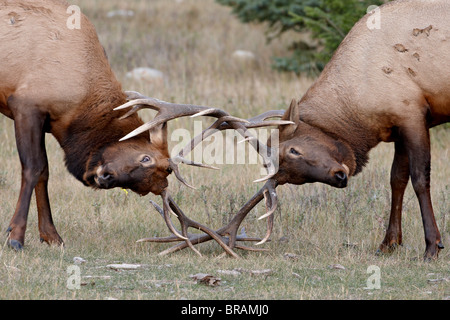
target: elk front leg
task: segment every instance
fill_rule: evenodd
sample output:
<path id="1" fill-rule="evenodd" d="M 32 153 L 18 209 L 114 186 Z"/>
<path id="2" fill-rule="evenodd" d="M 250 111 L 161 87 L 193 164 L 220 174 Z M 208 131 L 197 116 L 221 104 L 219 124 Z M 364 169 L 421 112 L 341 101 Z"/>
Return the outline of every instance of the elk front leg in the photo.
<path id="1" fill-rule="evenodd" d="M 41 190 L 46 187 L 46 181 L 48 178 L 48 168 L 47 159 L 43 143 L 45 116 L 37 112 L 31 112 L 33 106 L 30 106 L 26 114 L 18 112 L 14 113 L 16 143 L 22 168 L 22 174 L 21 187 L 19 197 L 14 215 L 11 220 L 8 230 L 9 236 L 8 242 L 9 246 L 17 250 L 21 250 L 24 244 L 27 220 L 33 188 L 38 187 L 37 198 L 39 211 L 41 215 L 40 222 L 48 221 L 49 209 L 47 191 Z M 9 102 L 13 111 L 18 109 L 13 107 L 19 103 L 17 99 L 10 99 Z"/>
<path id="2" fill-rule="evenodd" d="M 441 236 L 436 223 L 431 200 L 430 187 L 430 164 L 431 160 L 430 149 L 430 141 L 428 129 L 425 124 L 420 127 L 409 126 L 404 129 L 404 133 L 402 137 L 405 143 L 409 160 L 409 168 L 412 184 L 420 205 L 421 214 L 424 228 L 426 248 L 424 256 L 426 260 L 437 258 L 440 249 L 444 249 L 441 240 Z"/>
<path id="3" fill-rule="evenodd" d="M 401 219 L 403 198 L 405 190 L 409 180 L 409 165 L 408 154 L 402 142 L 395 142 L 395 153 L 391 171 L 391 180 L 390 180 L 392 196 L 391 205 L 391 211 L 388 228 L 384 239 L 380 246 L 379 251 L 386 253 L 394 250 L 397 246 L 402 244 L 402 240 Z"/>

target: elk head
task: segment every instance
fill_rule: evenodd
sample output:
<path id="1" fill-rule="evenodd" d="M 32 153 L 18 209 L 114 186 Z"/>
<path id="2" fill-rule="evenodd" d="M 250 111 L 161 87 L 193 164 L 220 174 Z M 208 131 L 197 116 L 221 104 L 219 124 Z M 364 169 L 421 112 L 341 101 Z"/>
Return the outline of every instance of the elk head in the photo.
<path id="1" fill-rule="evenodd" d="M 169 161 L 169 154 L 167 142 L 167 123 L 164 123 L 149 131 L 149 135 L 143 134 L 143 135 L 130 140 L 113 143 L 105 147 L 96 155 L 96 159 L 91 159 L 88 164 L 89 167 L 85 175 L 84 180 L 90 185 L 95 188 L 102 189 L 108 189 L 118 187 L 131 190 L 143 196 L 151 192 L 157 195 L 161 194 L 163 190 L 167 188 L 168 184 L 167 176 L 173 171 Z"/>
<path id="2" fill-rule="evenodd" d="M 272 177 L 280 184 L 289 183 L 299 185 L 306 183 L 321 182 L 339 188 L 343 188 L 347 186 L 348 178 L 354 173 L 355 163 L 354 157 L 349 146 L 343 141 L 336 139 L 320 130 L 302 121 L 298 112 L 297 103 L 294 99 L 282 119 L 293 121 L 293 124 L 280 127 L 279 138 L 279 168 L 277 173 Z"/>

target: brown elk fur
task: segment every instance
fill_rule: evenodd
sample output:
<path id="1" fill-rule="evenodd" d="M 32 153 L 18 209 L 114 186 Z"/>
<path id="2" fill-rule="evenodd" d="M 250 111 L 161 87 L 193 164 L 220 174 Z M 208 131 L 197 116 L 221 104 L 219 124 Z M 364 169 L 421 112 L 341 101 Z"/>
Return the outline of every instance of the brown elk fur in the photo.
<path id="1" fill-rule="evenodd" d="M 148 132 L 123 142 L 118 142 L 121 137 L 143 124 L 140 118 L 135 114 L 123 120 L 118 120 L 125 112 L 112 109 L 126 102 L 126 96 L 111 69 L 104 50 L 99 41 L 94 27 L 85 16 L 81 15 L 80 29 L 69 29 L 66 24 L 71 14 L 66 12 L 70 4 L 59 0 L 44 0 L 18 1 L 0 1 L 0 39 L 2 46 L 0 53 L 0 112 L 14 120 L 17 146 L 22 167 L 22 185 L 15 213 L 9 225 L 9 244 L 18 250 L 23 246 L 31 193 L 35 190 L 38 207 L 39 227 L 42 242 L 62 244 L 62 240 L 58 234 L 52 220 L 47 190 L 48 176 L 48 167 L 45 149 L 45 132 L 52 133 L 63 149 L 67 168 L 75 177 L 86 185 L 96 188 L 107 188 L 118 187 L 129 188 L 143 195 L 149 192 L 159 194 L 167 187 L 168 163 L 169 156 L 166 143 L 151 138 Z M 152 132 L 158 137 L 167 130 L 165 125 Z"/>
<path id="2" fill-rule="evenodd" d="M 402 243 L 401 220 L 402 201 L 405 188 L 410 176 L 420 205 L 425 232 L 426 248 L 425 256 L 429 258 L 437 256 L 439 249 L 443 248 L 440 234 L 435 221 L 430 194 L 430 149 L 429 128 L 450 121 L 450 22 L 448 15 L 450 8 L 448 1 L 411 0 L 391 2 L 379 8 L 380 29 L 369 29 L 366 22 L 373 17 L 368 15 L 358 22 L 344 40 L 317 80 L 298 103 L 294 101 L 286 112 L 285 118 L 294 121 L 294 125 L 280 127 L 280 163 L 279 172 L 274 178 L 279 184 L 288 183 L 299 184 L 318 181 L 338 187 L 346 187 L 347 177 L 358 174 L 367 162 L 369 151 L 380 142 L 395 142 L 395 156 L 391 172 L 392 204 L 390 223 L 380 250 L 385 252 Z"/>

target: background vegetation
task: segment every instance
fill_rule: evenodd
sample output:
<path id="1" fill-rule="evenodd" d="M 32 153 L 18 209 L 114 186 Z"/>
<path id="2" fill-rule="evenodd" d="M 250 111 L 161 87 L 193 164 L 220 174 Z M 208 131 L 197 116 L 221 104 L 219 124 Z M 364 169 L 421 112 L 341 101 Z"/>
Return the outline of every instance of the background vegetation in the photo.
<path id="1" fill-rule="evenodd" d="M 410 185 L 406 191 L 403 218 L 404 246 L 391 255 L 377 256 L 373 255 L 384 236 L 389 215 L 390 199 L 389 174 L 393 153 L 393 145 L 383 144 L 372 151 L 370 164 L 342 190 L 318 184 L 300 186 L 286 185 L 278 188 L 280 203 L 276 216 L 272 241 L 264 245 L 270 251 L 261 253 L 238 252 L 243 259 L 218 258 L 222 252 L 218 245 L 210 243 L 199 246 L 203 259 L 187 250 L 163 257 L 157 254 L 169 245 L 134 242 L 140 238 L 169 234 L 163 220 L 149 205 L 149 198 L 161 203 L 158 197 L 151 195 L 143 197 L 117 189 L 106 191 L 94 191 L 85 187 L 69 174 L 63 164 L 63 153 L 53 137 L 47 137 L 50 172 L 50 195 L 55 223 L 66 244 L 64 248 L 50 247 L 39 242 L 36 207 L 33 201 L 29 216 L 25 250 L 17 253 L 7 249 L 5 235 L 0 246 L 0 299 L 271 299 L 449 299 L 450 242 L 449 203 L 450 176 L 449 155 L 450 131 L 441 127 L 432 130 L 432 194 L 436 216 L 446 248 L 437 262 L 425 263 L 421 260 L 424 249 L 423 229 L 417 200 Z M 270 109 L 285 109 L 293 97 L 300 98 L 313 81 L 297 74 L 273 72 L 271 57 L 288 55 L 288 45 L 297 39 L 297 34 L 289 33 L 266 44 L 265 25 L 243 24 L 231 14 L 231 9 L 212 0 L 92 1 L 74 1 L 96 26 L 113 68 L 125 88 L 169 101 L 218 106 L 239 117 L 250 117 Z M 176 200 L 190 217 L 218 229 L 260 186 L 251 182 L 259 177 L 260 165 L 223 165 L 219 172 L 187 167 L 181 169 L 184 176 L 200 190 L 190 191 L 170 176 L 170 190 Z M 20 186 L 20 166 L 14 139 L 13 122 L 0 116 L 0 230 L 6 230 L 14 211 Z M 152 67 L 164 72 L 164 80 L 153 82 L 135 81 L 125 76 L 133 67 Z M 248 235 L 261 236 L 265 234 L 266 222 L 256 220 L 265 210 L 261 204 L 248 216 L 243 225 Z M 80 265 L 82 280 L 81 290 L 67 289 L 67 268 L 74 264 L 73 257 L 82 257 L 86 262 Z M 369 265 L 377 265 L 381 271 L 381 289 L 366 290 Z M 197 284 L 189 276 L 198 273 L 209 273 L 222 279 L 220 286 L 212 287 Z M 236 276 L 218 272 L 237 268 L 252 270 L 270 269 L 272 273 L 259 276 L 244 272 Z M 255 53 L 255 60 L 244 62 L 233 59 L 233 52 L 239 49 Z M 115 263 L 141 264 L 142 268 L 132 271 L 117 271 L 106 266 Z M 192 118 L 169 123 L 169 131 L 182 127 L 193 129 Z M 117 9 L 134 11 L 134 16 L 108 18 L 108 13 Z M 141 115 L 148 119 L 155 114 L 145 110 Z"/>
<path id="2" fill-rule="evenodd" d="M 274 57 L 274 67 L 279 70 L 316 75 L 321 71 L 345 36 L 359 19 L 366 13 L 369 6 L 380 5 L 388 1 L 384 0 L 282 0 L 275 1 L 268 0 L 215 0 L 221 4 L 230 6 L 233 13 L 244 23 L 261 23 L 267 26 L 266 34 L 269 41 L 282 36 L 285 32 L 295 32 L 299 36 L 287 47 L 291 52 L 291 56 L 279 57 Z"/>

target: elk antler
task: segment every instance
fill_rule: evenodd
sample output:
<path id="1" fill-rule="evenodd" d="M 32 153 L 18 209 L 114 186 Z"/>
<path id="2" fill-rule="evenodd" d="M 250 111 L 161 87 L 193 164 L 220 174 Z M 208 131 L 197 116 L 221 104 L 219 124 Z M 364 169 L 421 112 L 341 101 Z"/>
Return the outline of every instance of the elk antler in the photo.
<path id="1" fill-rule="evenodd" d="M 272 232 L 273 226 L 273 214 L 277 205 L 277 200 L 275 190 L 277 186 L 277 182 L 270 178 L 263 187 L 240 209 L 227 226 L 223 227 L 216 231 L 207 228 L 185 217 L 181 210 L 176 205 L 170 197 L 170 204 L 175 210 L 180 223 L 204 231 L 206 234 L 201 235 L 184 233 L 184 235 L 189 241 L 182 242 L 160 253 L 162 255 L 172 253 L 183 249 L 189 247 L 198 253 L 192 246 L 214 239 L 224 248 L 227 253 L 234 257 L 238 256 L 231 250 L 235 248 L 251 251 L 266 251 L 266 249 L 256 248 L 236 244 L 236 241 L 258 241 L 257 245 L 265 243 L 269 238 Z M 268 228 L 264 239 L 247 237 L 246 235 L 236 235 L 239 227 L 247 214 L 265 197 L 267 213 L 259 219 L 268 215 Z M 153 237 L 155 238 L 146 238 L 138 240 L 138 242 L 161 242 L 159 243 L 182 241 L 179 236 L 176 235 L 163 238 Z M 151 201 L 152 204 L 160 214 L 164 217 L 164 210 L 160 208 L 157 204 Z"/>
<path id="2" fill-rule="evenodd" d="M 120 141 L 126 140 L 142 133 L 166 122 L 177 118 L 189 116 L 193 117 L 203 115 L 219 118 L 220 122 L 232 121 L 235 122 L 247 122 L 247 120 L 242 119 L 231 116 L 224 111 L 219 109 L 201 106 L 186 104 L 176 104 L 167 102 L 154 98 L 144 96 L 137 92 L 131 91 L 127 91 L 127 100 L 132 100 L 114 109 L 115 110 L 119 110 L 134 107 L 120 118 L 125 118 L 138 111 L 144 108 L 152 109 L 158 111 L 158 113 L 153 120 L 142 125 L 121 139 Z"/>
<path id="3" fill-rule="evenodd" d="M 240 245 L 236 245 L 236 241 L 258 241 L 257 245 L 265 243 L 269 238 L 272 232 L 273 226 L 273 214 L 277 206 L 277 198 L 275 190 L 277 182 L 270 178 L 275 174 L 269 170 L 269 176 L 257 181 L 269 180 L 264 186 L 238 213 L 226 227 L 222 228 L 215 232 L 187 218 L 178 206 L 170 199 L 173 208 L 176 212 L 183 230 L 187 230 L 188 227 L 193 227 L 205 232 L 205 235 L 192 235 L 187 233 L 187 231 L 183 233 L 183 238 L 179 237 L 180 232 L 176 232 L 172 231 L 173 227 L 169 227 L 174 236 L 159 238 L 146 238 L 137 241 L 140 242 L 164 242 L 185 241 L 160 253 L 166 254 L 180 250 L 189 247 L 199 254 L 193 245 L 214 239 L 225 249 L 224 244 L 228 242 L 228 246 L 225 251 L 234 257 L 237 255 L 230 249 L 235 248 L 254 251 L 260 251 L 265 250 Z M 232 122 L 223 122 L 218 120 L 191 141 L 177 156 L 181 158 L 190 152 L 203 140 L 219 130 L 235 129 L 237 126 L 240 133 L 246 138 L 243 141 L 255 142 L 256 150 L 264 150 L 263 155 L 270 155 L 270 160 L 269 164 L 273 164 L 274 148 L 269 148 L 248 133 L 247 129 L 265 126 L 274 126 L 292 124 L 290 121 L 278 120 L 266 120 L 275 117 L 282 117 L 284 113 L 283 109 L 275 111 L 269 111 L 243 122 L 236 124 Z M 268 218 L 268 227 L 266 235 L 263 239 L 255 238 L 250 238 L 246 236 L 238 236 L 237 232 L 240 225 L 248 213 L 248 212 L 265 197 L 267 213 L 258 219 Z M 151 202 L 164 218 L 166 210 L 162 209 L 155 203 Z M 240 126 L 241 123 L 245 126 L 244 131 Z M 168 203 L 164 202 L 163 206 L 168 207 Z M 225 238 L 227 234 L 230 238 Z"/>
<path id="4" fill-rule="evenodd" d="M 253 118 L 249 121 L 231 116 L 224 111 L 219 109 L 187 104 L 175 104 L 166 102 L 158 99 L 146 97 L 137 92 L 129 91 L 127 95 L 128 102 L 114 109 L 119 110 L 132 107 L 122 118 L 123 119 L 144 108 L 148 108 L 159 111 L 154 119 L 141 126 L 121 139 L 125 140 L 151 129 L 173 119 L 186 116 L 196 117 L 197 116 L 210 116 L 218 118 L 199 138 L 193 140 L 190 145 L 190 149 L 184 148 L 179 155 L 169 160 L 170 167 L 181 182 L 187 186 L 193 188 L 184 180 L 179 172 L 178 164 L 183 163 L 201 167 L 216 168 L 184 159 L 183 156 L 191 151 L 197 144 L 217 130 L 223 130 L 232 128 L 237 130 L 243 135 L 244 139 L 252 143 L 257 151 L 262 155 L 268 168 L 274 168 L 272 157 L 267 152 L 267 147 L 261 143 L 248 132 L 247 128 L 262 127 L 260 126 L 286 124 L 292 122 L 280 121 L 276 121 L 264 122 L 267 118 L 275 116 L 281 116 L 281 112 L 269 113 Z M 215 239 L 225 250 L 229 254 L 237 258 L 237 255 L 226 245 L 225 240 L 218 234 L 202 225 L 186 217 L 179 207 L 176 205 L 165 189 L 161 194 L 163 201 L 163 209 L 159 210 L 163 217 L 169 229 L 174 235 L 175 238 L 170 237 L 170 241 L 182 241 L 191 248 L 198 254 L 201 254 L 193 246 L 191 237 L 187 232 L 187 228 L 192 227 L 204 231 L 209 237 Z M 175 228 L 170 218 L 170 212 L 174 213 L 179 219 L 182 229 L 181 233 Z M 234 247 L 236 236 L 231 239 Z M 243 240 L 250 240 L 250 237 Z M 152 241 L 148 239 L 144 241 Z M 254 241 L 259 239 L 251 239 Z"/>
<path id="5" fill-rule="evenodd" d="M 126 140 L 169 121 L 177 118 L 189 116 L 194 117 L 202 115 L 206 115 L 218 118 L 216 122 L 219 125 L 227 121 L 235 123 L 247 122 L 247 120 L 242 119 L 231 116 L 223 110 L 215 108 L 186 104 L 176 104 L 167 102 L 154 98 L 147 97 L 135 91 L 128 91 L 126 92 L 128 102 L 114 109 L 119 110 L 132 107 L 121 119 L 125 118 L 135 113 L 144 108 L 156 110 L 158 112 L 154 119 L 144 124 L 125 136 L 120 141 Z M 178 168 L 179 163 L 213 169 L 217 168 L 188 160 L 181 155 L 169 160 L 170 167 L 173 171 L 180 182 L 191 188 L 195 188 L 187 183 L 182 177 Z"/>

